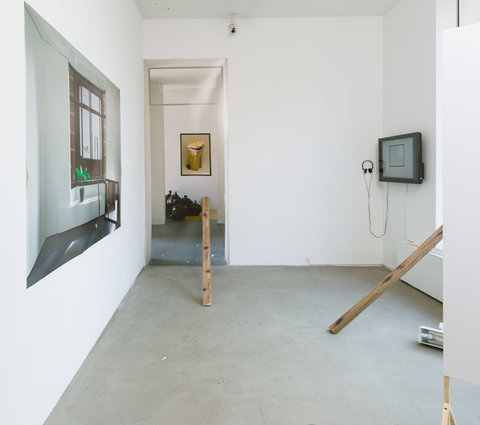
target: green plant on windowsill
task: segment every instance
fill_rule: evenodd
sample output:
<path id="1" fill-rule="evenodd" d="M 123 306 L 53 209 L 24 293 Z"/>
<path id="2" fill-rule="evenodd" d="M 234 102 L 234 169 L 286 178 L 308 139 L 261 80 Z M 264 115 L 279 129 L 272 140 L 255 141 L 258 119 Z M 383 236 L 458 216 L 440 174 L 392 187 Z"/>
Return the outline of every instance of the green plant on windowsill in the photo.
<path id="1" fill-rule="evenodd" d="M 84 182 L 88 180 L 90 178 L 90 174 L 86 171 L 88 171 L 86 166 L 84 170 L 81 165 L 80 168 L 76 168 L 77 177 L 81 182 L 82 186 L 80 189 L 80 202 L 83 202 L 84 198 L 84 192 L 85 188 L 84 187 Z"/>

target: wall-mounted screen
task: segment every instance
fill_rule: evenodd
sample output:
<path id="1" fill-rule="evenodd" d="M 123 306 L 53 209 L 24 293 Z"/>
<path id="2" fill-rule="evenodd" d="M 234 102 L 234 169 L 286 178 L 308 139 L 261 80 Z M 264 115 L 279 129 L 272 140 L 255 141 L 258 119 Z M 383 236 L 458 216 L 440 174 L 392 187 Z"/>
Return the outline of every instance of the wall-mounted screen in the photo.
<path id="1" fill-rule="evenodd" d="M 424 175 L 422 156 L 422 136 L 420 132 L 388 137 L 379 139 L 379 181 L 409 183 L 414 183 L 418 184 L 422 183 Z"/>

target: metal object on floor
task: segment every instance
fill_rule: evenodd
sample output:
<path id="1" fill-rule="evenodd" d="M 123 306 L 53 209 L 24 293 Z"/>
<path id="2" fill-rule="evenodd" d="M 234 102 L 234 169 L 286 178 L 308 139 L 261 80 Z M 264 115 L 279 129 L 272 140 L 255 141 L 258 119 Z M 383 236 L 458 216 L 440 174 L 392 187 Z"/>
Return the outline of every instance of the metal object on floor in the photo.
<path id="1" fill-rule="evenodd" d="M 440 329 L 437 329 L 425 326 L 419 326 L 418 342 L 427 345 L 442 349 L 443 349 L 443 325 L 444 324 L 440 323 Z"/>

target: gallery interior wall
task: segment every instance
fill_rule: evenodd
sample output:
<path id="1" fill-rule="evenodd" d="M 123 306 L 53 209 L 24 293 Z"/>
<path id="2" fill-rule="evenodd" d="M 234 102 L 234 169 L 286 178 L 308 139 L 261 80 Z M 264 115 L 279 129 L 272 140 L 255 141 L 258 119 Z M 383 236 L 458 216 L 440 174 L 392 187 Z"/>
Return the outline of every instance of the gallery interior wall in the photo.
<path id="1" fill-rule="evenodd" d="M 154 148 L 152 144 L 152 136 L 150 114 L 149 92 L 150 88 L 149 79 L 149 70 L 147 64 L 144 62 L 144 136 L 145 156 L 144 160 L 145 168 L 145 212 L 144 235 L 145 264 L 148 264 L 151 258 L 151 249 L 153 214 L 152 190 L 153 184 L 152 152 Z"/>
<path id="2" fill-rule="evenodd" d="M 436 0 L 427 0 L 419 2 L 415 0 L 401 0 L 390 9 L 384 17 L 384 96 L 383 135 L 387 136 L 418 131 L 422 133 L 423 151 L 425 170 L 424 181 L 421 185 L 390 183 L 390 203 L 388 232 L 384 240 L 384 263 L 391 268 L 395 268 L 397 264 L 397 250 L 402 241 L 410 241 L 421 244 L 435 229 L 436 157 Z"/>
<path id="3" fill-rule="evenodd" d="M 0 396 L 2 407 L 0 411 L 0 423 L 15 425 L 38 425 L 42 424 L 101 333 L 144 264 L 144 202 L 143 79 L 141 18 L 134 2 L 128 0 L 99 2 L 88 0 L 82 2 L 33 0 L 29 4 L 110 79 L 121 90 L 122 188 L 122 227 L 27 290 L 26 285 L 27 256 L 26 237 L 26 134 L 24 4 L 16 0 L 0 4 L 1 37 L 1 56 L 9 59 L 9 67 L 2 67 L 1 91 L 9 102 L 2 102 L 1 113 L 2 145 L 9 159 L 3 162 L 2 169 L 7 177 L 0 183 L 2 196 L 9 200 L 10 206 L 0 208 L 0 219 L 2 223 L 0 264 L 2 271 L 0 290 L 0 332 L 2 336 Z M 100 37 L 97 28 L 103 28 Z"/>
<path id="4" fill-rule="evenodd" d="M 442 222 L 442 189 L 441 166 L 437 168 L 437 164 L 442 158 L 441 130 L 437 132 L 441 118 L 441 110 L 438 105 L 441 75 L 441 43 L 443 30 L 456 24 L 456 0 L 427 0 L 420 2 L 413 0 L 400 0 L 384 15 L 384 43 L 383 136 L 420 131 L 423 137 L 423 153 L 425 168 L 425 178 L 421 185 L 390 183 L 388 230 L 384 242 L 384 264 L 389 268 L 393 269 L 434 231 Z M 405 276 L 403 280 L 442 301 L 442 258 L 437 256 L 430 256 Z"/>
<path id="5" fill-rule="evenodd" d="M 480 2 L 477 0 L 459 0 L 460 10 L 460 23 L 462 26 L 471 24 L 480 23 Z"/>
<path id="6" fill-rule="evenodd" d="M 165 204 L 165 137 L 164 115 L 163 96 L 163 89 L 156 89 L 158 100 L 157 104 L 149 104 L 150 133 L 151 155 L 150 161 L 151 167 L 151 193 L 152 225 L 160 225 L 164 224 L 166 219 Z M 145 100 L 150 99 L 150 93 Z"/>
<path id="7" fill-rule="evenodd" d="M 199 58 L 228 58 L 228 182 L 230 257 L 231 264 L 382 264 L 382 242 L 369 235 L 365 187 L 361 170 L 362 160 L 376 156 L 376 141 L 381 133 L 382 119 L 382 17 L 356 18 L 243 19 L 238 21 L 238 32 L 233 37 L 227 32 L 228 20 L 144 20 L 144 59 Z M 373 211 L 379 211 L 378 222 L 383 220 L 383 197 L 373 196 Z"/>

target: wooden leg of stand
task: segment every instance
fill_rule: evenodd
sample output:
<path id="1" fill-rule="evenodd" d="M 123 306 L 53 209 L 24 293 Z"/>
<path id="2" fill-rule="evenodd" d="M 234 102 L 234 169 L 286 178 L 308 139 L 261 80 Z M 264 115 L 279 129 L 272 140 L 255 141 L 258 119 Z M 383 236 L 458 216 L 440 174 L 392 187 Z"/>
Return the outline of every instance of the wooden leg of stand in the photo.
<path id="1" fill-rule="evenodd" d="M 211 306 L 212 302 L 211 287 L 212 274 L 211 267 L 211 257 L 210 234 L 210 226 L 209 203 L 209 197 L 203 197 L 202 199 L 203 245 L 203 306 Z"/>
<path id="2" fill-rule="evenodd" d="M 450 399 L 449 382 L 449 378 L 448 376 L 444 376 L 444 402 L 442 418 L 442 424 L 440 425 L 456 425 L 456 424 L 453 413 L 451 408 Z"/>
<path id="3" fill-rule="evenodd" d="M 449 382 L 449 378 L 448 376 L 444 376 L 444 403 L 450 405 L 450 399 Z"/>
<path id="4" fill-rule="evenodd" d="M 456 424 L 453 413 L 451 409 L 451 406 L 450 408 L 450 421 L 451 425 L 456 425 Z"/>
<path id="5" fill-rule="evenodd" d="M 449 404 L 445 403 L 444 404 L 444 405 L 442 417 L 442 421 L 441 425 L 450 425 L 450 409 Z"/>

